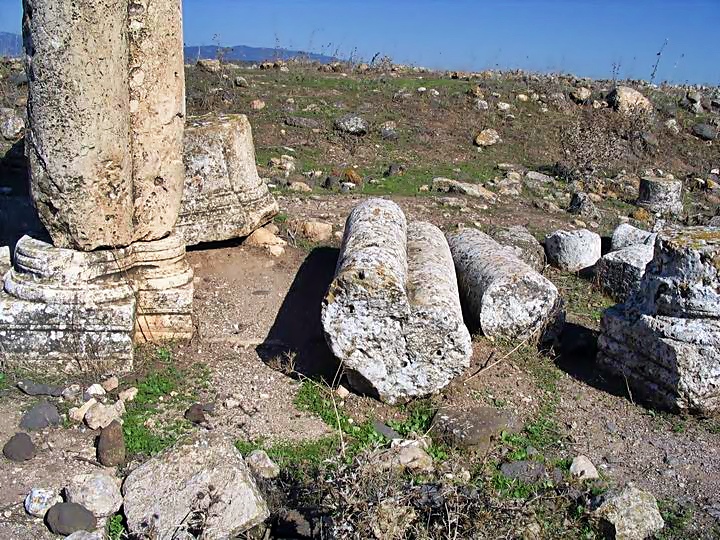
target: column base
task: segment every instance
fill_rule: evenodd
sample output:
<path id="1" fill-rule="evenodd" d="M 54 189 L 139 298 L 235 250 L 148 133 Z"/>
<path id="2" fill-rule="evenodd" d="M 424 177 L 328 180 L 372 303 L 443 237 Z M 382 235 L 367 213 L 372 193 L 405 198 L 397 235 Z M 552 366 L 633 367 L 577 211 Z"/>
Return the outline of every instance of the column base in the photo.
<path id="1" fill-rule="evenodd" d="M 85 252 L 56 247 L 25 235 L 16 246 L 14 266 L 4 275 L 4 290 L 0 292 L 0 365 L 4 368 L 24 368 L 34 371 L 72 373 L 85 372 L 114 373 L 132 370 L 135 344 L 189 338 L 193 335 L 192 317 L 193 273 L 185 258 L 185 246 L 180 236 L 172 235 L 158 241 L 137 242 L 126 248 Z"/>

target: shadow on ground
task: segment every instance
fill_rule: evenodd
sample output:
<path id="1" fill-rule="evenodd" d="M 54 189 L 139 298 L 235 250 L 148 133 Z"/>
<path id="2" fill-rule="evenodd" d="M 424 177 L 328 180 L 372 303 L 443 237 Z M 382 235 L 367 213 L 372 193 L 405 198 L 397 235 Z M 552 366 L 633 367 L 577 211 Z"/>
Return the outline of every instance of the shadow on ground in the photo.
<path id="1" fill-rule="evenodd" d="M 314 378 L 321 377 L 329 383 L 333 380 L 340 364 L 330 350 L 324 338 L 321 321 L 321 309 L 322 301 L 333 278 L 339 252 L 336 248 L 323 247 L 314 249 L 301 265 L 265 340 L 256 350 L 261 359 L 272 367 L 288 372 L 294 371 L 304 376 Z"/>
<path id="2" fill-rule="evenodd" d="M 599 369 L 596 363 L 598 332 L 578 324 L 567 322 L 563 330 L 560 341 L 560 353 L 555 362 L 559 368 L 575 379 L 604 392 L 621 397 L 628 398 L 628 390 L 621 378 L 611 376 Z"/>

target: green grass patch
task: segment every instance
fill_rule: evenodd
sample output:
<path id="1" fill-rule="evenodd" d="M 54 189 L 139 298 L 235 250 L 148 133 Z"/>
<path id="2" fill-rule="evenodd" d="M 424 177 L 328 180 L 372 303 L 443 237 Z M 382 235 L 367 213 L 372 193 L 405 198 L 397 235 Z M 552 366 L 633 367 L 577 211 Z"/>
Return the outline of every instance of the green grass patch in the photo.
<path id="1" fill-rule="evenodd" d="M 155 455 L 170 446 L 191 429 L 192 424 L 183 418 L 177 418 L 177 412 L 196 398 L 197 390 L 208 387 L 210 372 L 206 365 L 197 364 L 185 369 L 179 369 L 171 365 L 172 353 L 168 348 L 160 348 L 155 351 L 155 356 L 162 366 L 150 372 L 136 384 L 138 391 L 136 398 L 127 404 L 127 411 L 124 416 L 123 433 L 127 451 L 132 455 Z M 170 410 L 173 414 L 173 419 L 168 420 L 163 417 L 162 412 Z"/>
<path id="2" fill-rule="evenodd" d="M 657 540 L 670 540 L 690 538 L 694 537 L 692 530 L 692 526 L 694 519 L 694 510 L 690 507 L 684 506 L 677 502 L 669 499 L 663 499 L 658 501 L 658 505 L 662 517 L 665 522 L 665 528 L 656 535 Z"/>
<path id="3" fill-rule="evenodd" d="M 259 449 L 265 450 L 270 458 L 281 468 L 299 471 L 306 467 L 318 467 L 324 462 L 338 455 L 339 442 L 336 436 L 330 436 L 310 441 L 282 441 L 268 444 L 263 441 L 239 441 L 235 442 L 236 447 L 244 457 L 253 451 Z"/>
<path id="4" fill-rule="evenodd" d="M 596 285 L 574 274 L 552 271 L 550 278 L 559 290 L 566 303 L 567 316 L 570 321 L 589 322 L 596 324 L 600 321 L 604 310 L 616 304 L 610 297 L 605 295 Z"/>

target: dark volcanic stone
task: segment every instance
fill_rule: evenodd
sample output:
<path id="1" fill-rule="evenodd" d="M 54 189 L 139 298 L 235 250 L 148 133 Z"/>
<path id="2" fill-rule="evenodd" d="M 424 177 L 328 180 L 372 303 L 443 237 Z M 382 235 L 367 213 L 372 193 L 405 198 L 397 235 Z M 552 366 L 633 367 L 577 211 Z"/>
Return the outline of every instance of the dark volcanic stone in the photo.
<path id="1" fill-rule="evenodd" d="M 695 124 L 692 129 L 694 135 L 703 140 L 710 141 L 714 141 L 717 137 L 717 129 L 709 124 Z"/>
<path id="2" fill-rule="evenodd" d="M 76 503 L 58 503 L 49 509 L 45 517 L 46 523 L 52 532 L 59 535 L 69 535 L 78 531 L 84 531 L 93 532 L 97 527 L 97 521 L 95 517 L 91 512 L 81 505 Z"/>
<path id="3" fill-rule="evenodd" d="M 382 435 L 386 438 L 390 440 L 398 439 L 402 439 L 401 435 L 400 435 L 394 430 L 383 423 L 378 421 L 373 421 L 373 427 L 378 433 Z"/>
<path id="4" fill-rule="evenodd" d="M 107 467 L 112 467 L 121 465 L 125 463 L 126 451 L 121 424 L 116 419 L 106 427 L 102 429 L 98 442 L 97 451 L 98 461 L 103 465 Z"/>
<path id="5" fill-rule="evenodd" d="M 338 176 L 331 175 L 326 178 L 323 184 L 323 188 L 329 190 L 338 190 L 340 186 L 341 180 Z"/>
<path id="6" fill-rule="evenodd" d="M 36 448 L 30 437 L 25 433 L 17 433 L 3 446 L 3 453 L 7 459 L 17 462 L 21 462 L 26 461 L 35 456 Z"/>
<path id="7" fill-rule="evenodd" d="M 563 477 L 562 473 L 558 468 L 549 469 L 543 464 L 537 461 L 525 460 L 524 461 L 508 462 L 502 464 L 500 470 L 503 475 L 509 478 L 518 480 L 528 484 L 534 484 L 545 480 L 549 480 L 556 484 L 562 483 Z"/>
<path id="8" fill-rule="evenodd" d="M 37 383 L 27 379 L 23 379 L 17 383 L 17 387 L 23 392 L 28 395 L 35 396 L 44 396 L 61 397 L 63 389 L 62 387 L 53 386 L 45 384 Z"/>
<path id="9" fill-rule="evenodd" d="M 20 428 L 28 430 L 39 430 L 50 426 L 59 425 L 60 421 L 60 417 L 56 406 L 46 401 L 42 401 L 24 414 L 20 423 Z"/>
<path id="10" fill-rule="evenodd" d="M 205 422 L 206 418 L 204 413 L 204 409 L 202 405 L 197 403 L 190 406 L 185 412 L 184 417 L 191 422 L 197 424 Z"/>

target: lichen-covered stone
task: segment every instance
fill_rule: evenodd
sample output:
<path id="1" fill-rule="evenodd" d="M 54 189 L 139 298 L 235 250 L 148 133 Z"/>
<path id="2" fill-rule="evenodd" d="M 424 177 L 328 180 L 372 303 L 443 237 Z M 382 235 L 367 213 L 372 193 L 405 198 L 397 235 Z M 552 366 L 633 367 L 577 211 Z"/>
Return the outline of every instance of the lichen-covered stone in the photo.
<path id="1" fill-rule="evenodd" d="M 720 291 L 720 228 L 693 227 L 659 232 L 655 245 L 654 256 L 637 291 L 625 303 L 605 311 L 601 323 L 601 333 L 598 343 L 598 365 L 610 372 L 624 378 L 635 397 L 659 408 L 705 412 L 720 408 L 720 308 L 718 302 Z"/>
<path id="2" fill-rule="evenodd" d="M 596 267 L 596 274 L 598 282 L 605 292 L 618 302 L 624 302 L 630 295 L 638 290 L 647 264 L 653 259 L 654 246 L 646 244 L 635 244 L 609 253 L 599 260 Z"/>
<path id="3" fill-rule="evenodd" d="M 645 540 L 662 530 L 665 524 L 659 510 L 657 502 L 654 496 L 631 485 L 627 485 L 623 490 L 608 493 L 603 496 L 602 504 L 594 511 L 595 516 L 600 520 L 603 530 L 612 538 L 616 540 Z"/>
<path id="4" fill-rule="evenodd" d="M 563 319 L 561 299 L 557 288 L 548 280 L 520 260 L 507 248 L 497 243 L 489 236 L 476 229 L 469 228 L 448 236 L 449 243 L 458 277 L 460 292 L 467 310 L 478 322 L 482 331 L 486 336 L 513 339 L 542 340 L 556 336 Z"/>
<path id="5" fill-rule="evenodd" d="M 31 189 L 41 219 L 57 247 L 90 250 L 105 246 L 127 246 L 133 240 L 133 202 L 132 163 L 130 157 L 130 115 L 127 60 L 129 55 L 127 33 L 128 1 L 110 0 L 100 3 L 89 0 L 61 0 L 54 2 L 25 0 L 23 23 L 29 91 L 28 106 L 29 127 L 26 138 L 27 152 L 31 174 Z"/>
<path id="6" fill-rule="evenodd" d="M 122 82 L 129 85 L 129 100 L 133 202 L 133 240 L 151 241 L 162 238 L 171 232 L 176 221 L 182 197 L 185 174 L 183 163 L 183 132 L 185 120 L 185 89 L 181 0 L 134 0 L 125 3 L 128 28 L 128 79 Z M 95 52 L 90 63 L 95 62 Z"/>
<path id="7" fill-rule="evenodd" d="M 517 258 L 521 260 L 538 272 L 542 272 L 546 264 L 546 257 L 544 248 L 536 238 L 524 226 L 513 226 L 511 227 L 491 229 L 488 233 L 495 241 L 511 249 Z"/>
<path id="8" fill-rule="evenodd" d="M 463 322 L 455 272 L 449 248 L 441 231 L 429 223 L 414 223 L 408 226 L 402 210 L 394 202 L 371 198 L 357 205 L 348 218 L 336 274 L 323 303 L 322 320 L 327 340 L 335 355 L 341 360 L 351 382 L 359 390 L 377 395 L 381 399 L 391 403 L 429 394 L 444 387 L 468 366 L 471 353 L 470 336 Z"/>
<path id="9" fill-rule="evenodd" d="M 677 215 L 681 214 L 683 210 L 682 193 L 682 180 L 652 177 L 643 177 L 640 182 L 637 205 L 651 212 L 663 215 Z"/>
<path id="10" fill-rule="evenodd" d="M 186 173 L 184 193 L 176 230 L 190 246 L 204 242 L 218 241 L 247 236 L 270 220 L 278 211 L 278 205 L 257 173 L 255 154 L 250 123 L 245 115 L 208 115 L 191 120 L 186 127 L 184 156 Z"/>
<path id="11" fill-rule="evenodd" d="M 545 248 L 549 262 L 560 269 L 575 272 L 594 266 L 601 256 L 602 241 L 598 234 L 586 229 L 567 231 L 559 230 L 546 237 Z"/>

